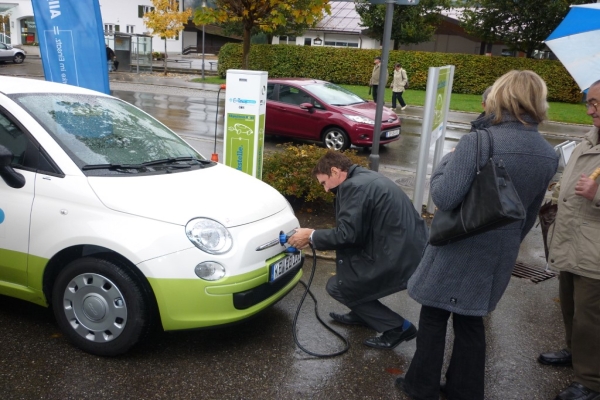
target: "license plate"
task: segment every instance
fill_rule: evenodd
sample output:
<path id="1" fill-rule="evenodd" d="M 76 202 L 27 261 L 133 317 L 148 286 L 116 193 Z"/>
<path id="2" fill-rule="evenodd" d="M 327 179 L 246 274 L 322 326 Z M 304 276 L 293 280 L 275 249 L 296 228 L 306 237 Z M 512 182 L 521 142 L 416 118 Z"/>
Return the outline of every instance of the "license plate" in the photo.
<path id="1" fill-rule="evenodd" d="M 392 130 L 385 133 L 385 137 L 388 138 L 390 138 L 395 137 L 400 135 L 400 130 L 398 129 L 394 130 Z"/>
<path id="2" fill-rule="evenodd" d="M 270 265 L 270 280 L 271 282 L 276 280 L 298 265 L 301 261 L 301 253 L 296 254 L 290 254 L 283 258 L 275 262 Z"/>

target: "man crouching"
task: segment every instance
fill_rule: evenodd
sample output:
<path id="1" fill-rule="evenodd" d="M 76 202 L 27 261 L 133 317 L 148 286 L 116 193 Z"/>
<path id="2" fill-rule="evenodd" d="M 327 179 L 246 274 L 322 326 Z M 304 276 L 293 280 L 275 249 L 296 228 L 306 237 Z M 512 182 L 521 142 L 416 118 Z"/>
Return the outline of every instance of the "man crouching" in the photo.
<path id="1" fill-rule="evenodd" d="M 352 310 L 346 314 L 329 313 L 336 322 L 351 325 L 364 325 L 384 334 L 366 339 L 364 345 L 380 349 L 393 349 L 402 342 L 414 339 L 418 330 L 407 320 L 381 303 L 379 299 L 405 289 L 409 279 L 419 263 L 428 238 L 428 231 L 425 223 L 407 196 L 393 181 L 378 173 L 353 164 L 349 158 L 339 152 L 329 151 L 317 163 L 312 173 L 325 190 L 335 194 L 336 227 L 331 229 L 320 229 L 300 228 L 288 240 L 293 247 L 304 248 L 311 243 L 316 250 L 336 250 L 336 275 L 329 279 L 325 290 L 335 299 Z"/>

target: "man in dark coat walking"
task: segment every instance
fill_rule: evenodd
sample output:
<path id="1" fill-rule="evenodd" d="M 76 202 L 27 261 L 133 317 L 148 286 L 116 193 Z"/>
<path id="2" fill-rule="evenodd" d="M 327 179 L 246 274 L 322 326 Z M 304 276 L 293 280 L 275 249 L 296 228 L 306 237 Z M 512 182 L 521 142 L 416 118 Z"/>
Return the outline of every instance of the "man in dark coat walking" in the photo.
<path id="1" fill-rule="evenodd" d="M 326 250 L 336 250 L 336 275 L 330 278 L 326 287 L 328 294 L 352 310 L 346 314 L 329 313 L 334 320 L 344 324 L 366 326 L 384 334 L 364 340 L 365 345 L 381 349 L 392 349 L 402 342 L 414 339 L 417 333 L 416 328 L 407 320 L 381 303 L 379 299 L 399 291 L 406 289 L 408 280 L 418 265 L 428 237 L 427 225 L 416 211 L 407 195 L 393 182 L 381 174 L 352 164 L 351 160 L 339 152 L 330 151 L 318 161 L 312 173 L 326 190 L 336 194 L 336 228 L 322 229 L 299 228 L 289 240 L 290 245 L 301 249 L 312 243 L 315 249 Z"/>

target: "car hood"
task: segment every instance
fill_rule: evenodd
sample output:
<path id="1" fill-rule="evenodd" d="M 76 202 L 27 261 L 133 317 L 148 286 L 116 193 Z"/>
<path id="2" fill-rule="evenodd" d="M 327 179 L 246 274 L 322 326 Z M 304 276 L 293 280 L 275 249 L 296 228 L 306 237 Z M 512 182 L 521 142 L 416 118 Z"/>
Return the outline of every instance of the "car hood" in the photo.
<path id="1" fill-rule="evenodd" d="M 345 113 L 358 114 L 375 120 L 376 106 L 376 102 L 365 102 L 362 103 L 344 106 L 337 106 L 341 111 Z M 398 118 L 396 114 L 387 107 L 383 107 L 382 120 L 384 122 L 391 120 L 397 120 Z"/>
<path id="2" fill-rule="evenodd" d="M 175 224 L 184 225 L 191 219 L 197 217 L 206 217 L 216 220 L 228 228 L 250 223 L 270 216 L 279 212 L 289 206 L 284 197 L 272 187 L 253 177 L 229 167 L 220 164 L 215 166 L 198 170 L 157 175 L 105 177 L 88 177 L 89 184 L 100 200 L 105 206 L 113 210 Z"/>

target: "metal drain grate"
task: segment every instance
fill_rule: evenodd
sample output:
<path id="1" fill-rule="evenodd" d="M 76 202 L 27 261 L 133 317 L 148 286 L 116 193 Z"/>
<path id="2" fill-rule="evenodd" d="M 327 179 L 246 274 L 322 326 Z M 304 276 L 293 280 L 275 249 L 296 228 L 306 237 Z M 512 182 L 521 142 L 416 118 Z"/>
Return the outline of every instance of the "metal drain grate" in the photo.
<path id="1" fill-rule="evenodd" d="M 556 274 L 552 272 L 542 269 L 520 262 L 515 264 L 512 274 L 514 276 L 520 278 L 530 279 L 532 282 L 537 283 L 550 279 L 556 276 Z"/>

